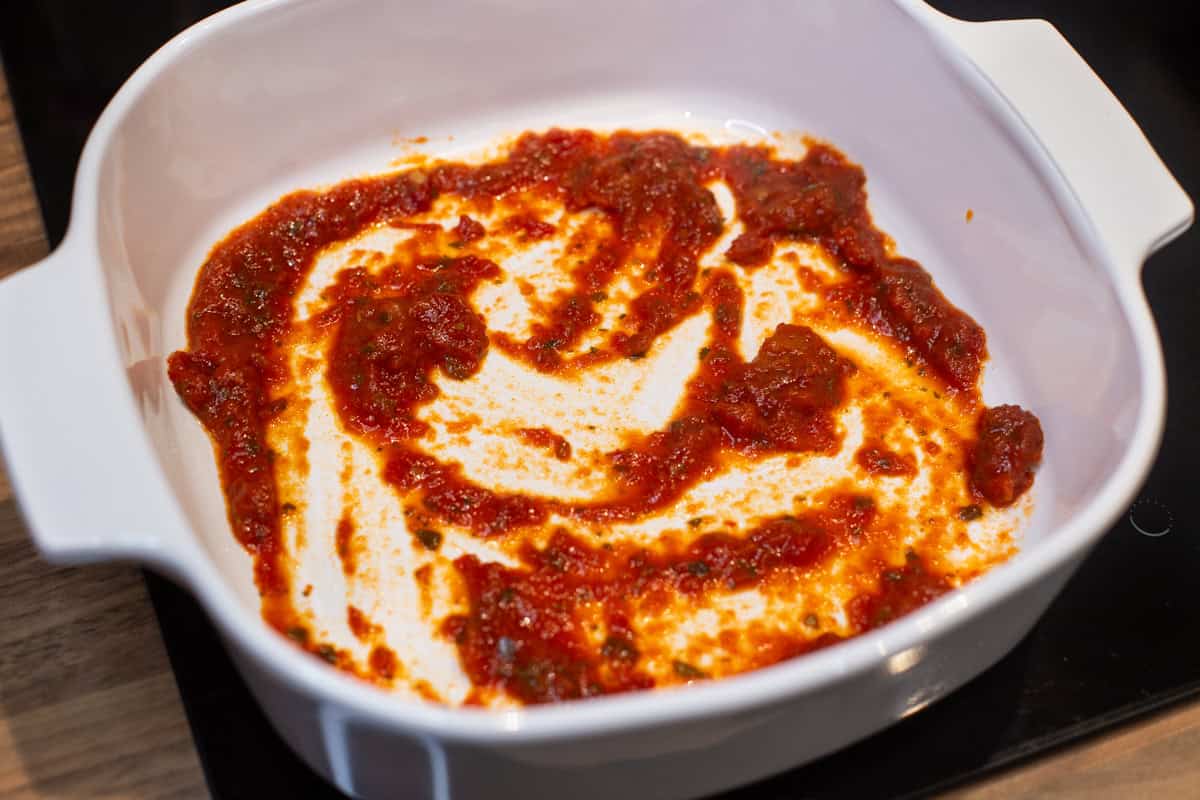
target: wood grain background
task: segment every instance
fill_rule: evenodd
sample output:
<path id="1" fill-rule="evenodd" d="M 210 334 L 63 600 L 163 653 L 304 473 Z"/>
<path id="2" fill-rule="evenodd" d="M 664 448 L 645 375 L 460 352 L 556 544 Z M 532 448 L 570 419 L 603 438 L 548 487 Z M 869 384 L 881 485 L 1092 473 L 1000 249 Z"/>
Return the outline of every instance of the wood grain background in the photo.
<path id="1" fill-rule="evenodd" d="M 207 791 L 178 694 L 140 574 L 134 567 L 105 565 L 82 568 L 52 568 L 39 560 L 30 543 L 3 470 L 0 466 L 0 798 L 204 798 Z M 1069 800 L 1154 797 L 1168 800 L 1200 798 L 1200 702 L 1165 713 L 946 795 L 955 800 L 998 800 L 1017 796 Z M 44 256 L 46 244 L 3 76 L 0 72 L 0 278 Z"/>

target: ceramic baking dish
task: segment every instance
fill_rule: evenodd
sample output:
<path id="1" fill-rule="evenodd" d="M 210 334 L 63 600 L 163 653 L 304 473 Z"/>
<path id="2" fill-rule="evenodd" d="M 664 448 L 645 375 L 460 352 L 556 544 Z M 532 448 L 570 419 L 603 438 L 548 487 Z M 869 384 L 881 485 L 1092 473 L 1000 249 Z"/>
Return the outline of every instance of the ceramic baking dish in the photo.
<path id="1" fill-rule="evenodd" d="M 116 559 L 137 561 L 176 579 L 201 599 L 276 729 L 304 759 L 343 790 L 362 797 L 682 797 L 721 790 L 816 758 L 928 706 L 996 661 L 1023 636 L 1138 488 L 1155 454 L 1163 422 L 1164 378 L 1157 336 L 1138 281 L 1142 262 L 1191 223 L 1192 205 L 1119 103 L 1052 27 L 1039 21 L 969 24 L 950 19 L 914 0 L 794 0 L 790 2 L 471 0 L 426 4 L 366 0 L 260 0 L 218 14 L 168 43 L 131 77 L 97 123 L 80 161 L 69 234 L 51 257 L 0 284 L 0 432 L 19 500 L 41 553 L 59 564 Z M 988 333 L 991 358 L 984 394 L 1035 409 L 1048 435 L 1033 514 L 1018 555 L 985 576 L 885 628 L 816 654 L 712 684 L 512 711 L 456 710 L 389 697 L 297 650 L 261 622 L 246 556 L 230 534 L 207 440 L 165 378 L 164 356 L 183 344 L 183 309 L 203 254 L 222 234 L 287 190 L 386 169 L 398 136 L 456 136 L 454 148 L 549 126 L 808 131 L 833 142 L 866 168 L 874 217 Z"/>

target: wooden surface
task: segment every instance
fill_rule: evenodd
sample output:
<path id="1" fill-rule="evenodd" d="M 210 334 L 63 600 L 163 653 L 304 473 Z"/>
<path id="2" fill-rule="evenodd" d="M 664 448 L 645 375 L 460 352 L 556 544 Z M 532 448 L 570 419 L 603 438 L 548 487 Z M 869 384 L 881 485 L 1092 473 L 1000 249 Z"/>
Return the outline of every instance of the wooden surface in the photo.
<path id="1" fill-rule="evenodd" d="M 141 578 L 135 568 L 108 566 L 56 570 L 41 563 L 32 549 L 3 471 L 0 467 L 0 798 L 200 798 L 208 796 L 184 715 Z M 954 800 L 995 800 L 1024 797 L 1092 800 L 1151 797 L 1166 800 L 1200 798 L 1200 703 L 1193 703 L 948 794 Z M 0 276 L 38 260 L 47 250 L 36 203 L 28 177 L 3 76 L 0 72 Z"/>

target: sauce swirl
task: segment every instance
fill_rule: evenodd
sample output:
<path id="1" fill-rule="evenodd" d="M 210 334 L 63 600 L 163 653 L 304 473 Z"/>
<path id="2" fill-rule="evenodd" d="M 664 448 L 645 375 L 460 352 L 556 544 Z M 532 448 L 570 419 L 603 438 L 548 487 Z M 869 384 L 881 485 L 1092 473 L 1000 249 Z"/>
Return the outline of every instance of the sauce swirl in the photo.
<path id="1" fill-rule="evenodd" d="M 286 514 L 268 432 L 287 408 L 297 377 L 290 358 L 296 339 L 327 342 L 322 370 L 341 427 L 377 452 L 381 478 L 404 498 L 429 558 L 444 550 L 442 529 L 511 544 L 516 561 L 508 565 L 465 553 L 452 558 L 462 601 L 437 624 L 474 688 L 465 701 L 486 703 L 498 693 L 521 703 L 551 702 L 731 674 L 821 648 L 910 612 L 967 579 L 917 540 L 918 522 L 882 505 L 879 484 L 915 481 L 927 459 L 953 460 L 931 439 L 907 453 L 882 440 L 889 418 L 856 451 L 862 480 L 836 483 L 799 503 L 796 513 L 768 515 L 742 528 L 704 517 L 651 546 L 605 540 L 605 529 L 653 519 L 732 464 L 835 457 L 846 441 L 845 410 L 883 384 L 827 335 L 832 328 L 853 331 L 902 358 L 961 420 L 954 471 L 943 467 L 933 482 L 946 501 L 933 514 L 959 531 L 975 519 L 945 509 L 1012 506 L 1029 489 L 1043 448 L 1037 417 L 1015 406 L 983 407 L 978 386 L 987 351 L 983 329 L 942 295 L 920 264 L 897 255 L 868 214 L 865 173 L 830 145 L 810 141 L 802 159 L 785 159 L 766 146 L 702 147 L 672 133 L 553 131 L 519 136 L 504 156 L 483 164 L 439 163 L 286 196 L 217 244 L 202 267 L 187 311 L 188 348 L 169 357 L 169 378 L 213 439 L 233 533 L 252 556 L 266 620 L 320 657 L 388 686 L 407 672 L 361 609 L 349 614 L 356 637 L 376 642 L 365 664 L 321 641 L 296 609 L 282 520 Z M 421 415 L 450 382 L 471 381 L 494 351 L 536 373 L 568 380 L 618 362 L 645 360 L 669 333 L 699 314 L 710 318 L 707 340 L 670 418 L 660 430 L 632 432 L 590 468 L 603 472 L 602 491 L 575 499 L 484 486 L 430 448 L 431 424 Z M 807 614 L 799 631 L 747 633 L 754 645 L 744 648 L 728 628 L 713 635 L 721 648 L 743 654 L 716 668 L 689 652 L 663 661 L 650 618 L 667 613 L 682 598 L 714 598 L 757 589 L 785 596 L 836 559 L 854 555 L 854 595 L 841 622 Z M 524 336 L 492 328 L 475 301 L 480 289 L 505 278 L 499 245 L 529 248 L 563 234 L 568 219 L 588 217 L 558 262 L 569 287 L 546 296 L 530 290 L 537 316 Z M 742 354 L 748 309 L 745 282 L 776 262 L 780 247 L 813 246 L 832 263 L 836 278 L 813 282 L 821 304 L 769 329 L 752 358 Z M 405 230 L 411 237 L 390 263 L 345 268 L 322 293 L 320 313 L 297 322 L 297 297 L 322 251 L 382 226 Z M 566 465 L 580 461 L 579 449 L 549 427 L 523 427 L 513 437 Z M 730 231 L 712 187 L 727 186 L 741 231 L 716 249 Z M 424 220 L 447 198 L 466 208 L 449 228 Z M 610 309 L 623 281 L 635 288 L 614 326 Z M 364 527 L 346 518 L 339 542 Z M 354 553 L 341 552 L 348 577 L 356 573 Z"/>

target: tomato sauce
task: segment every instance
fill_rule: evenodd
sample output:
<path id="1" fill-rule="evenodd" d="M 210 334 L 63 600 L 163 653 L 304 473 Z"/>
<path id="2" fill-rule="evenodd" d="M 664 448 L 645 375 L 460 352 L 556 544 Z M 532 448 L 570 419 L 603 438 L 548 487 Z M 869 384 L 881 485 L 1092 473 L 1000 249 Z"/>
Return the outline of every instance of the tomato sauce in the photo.
<path id="1" fill-rule="evenodd" d="M 987 352 L 983 329 L 942 295 L 919 263 L 897 256 L 869 216 L 863 171 L 829 145 L 812 143 L 801 160 L 782 159 L 768 147 L 695 145 L 672 133 L 556 131 L 520 136 L 504 157 L 479 165 L 443 163 L 285 197 L 218 243 L 202 267 L 188 310 L 188 349 L 171 355 L 168 371 L 179 395 L 213 437 L 233 533 L 253 558 L 267 619 L 302 645 L 345 668 L 345 654 L 321 651 L 288 605 L 290 583 L 281 533 L 279 491 L 265 429 L 288 404 L 288 347 L 298 292 L 321 250 L 380 225 L 409 228 L 421 243 L 414 256 L 378 269 L 345 268 L 322 296 L 325 306 L 312 324 L 331 341 L 323 367 L 341 425 L 378 454 L 381 477 L 420 511 L 416 545 L 436 553 L 447 525 L 489 538 L 542 530 L 554 516 L 592 526 L 641 520 L 672 504 L 729 458 L 756 459 L 775 454 L 834 455 L 843 442 L 838 417 L 858 367 L 809 325 L 779 323 L 749 361 L 739 354 L 745 299 L 736 276 L 765 267 L 781 242 L 819 245 L 842 275 L 824 294 L 839 323 L 890 343 L 966 410 L 980 407 L 978 383 Z M 440 631 L 456 645 L 464 671 L 478 690 L 499 690 L 524 703 L 548 702 L 653 686 L 631 618 L 635 608 L 800 578 L 834 554 L 859 546 L 884 527 L 870 492 L 841 491 L 804 513 L 771 517 L 740 531 L 697 524 L 690 540 L 647 547 L 602 544 L 563 527 L 520 549 L 518 567 L 462 555 L 453 562 L 464 588 L 465 607 L 443 619 Z M 441 384 L 472 379 L 493 347 L 540 373 L 567 377 L 610 362 L 643 359 L 660 338 L 701 311 L 712 315 L 711 334 L 671 418 L 662 429 L 630 438 L 603 458 L 604 490 L 576 502 L 499 490 L 471 481 L 457 463 L 431 455 L 420 443 L 431 431 L 419 412 L 439 397 Z M 465 213 L 450 230 L 411 220 L 445 196 L 491 207 L 517 195 L 534 195 L 576 214 L 587 210 L 605 220 L 588 252 L 565 266 L 571 286 L 548 299 L 524 340 L 492 331 L 471 299 L 478 288 L 504 274 L 500 265 L 467 246 L 505 235 L 527 245 L 557 234 L 561 224 L 521 208 L 488 228 Z M 1044 442 L 1037 418 L 1014 405 L 979 411 L 975 441 L 964 443 L 963 476 L 980 502 L 1008 507 L 1031 487 Z M 911 550 L 905 563 L 873 573 L 849 608 L 854 632 L 866 631 L 918 607 L 956 585 L 929 560 Z M 639 290 L 599 345 L 582 351 L 578 343 L 597 331 L 614 276 L 651 242 L 655 254 L 641 270 Z M 869 476 L 913 477 L 915 461 L 881 441 L 867 441 L 854 459 Z M 729 186 L 743 231 L 727 246 L 722 267 L 701 269 L 700 262 L 726 230 L 710 183 Z M 841 641 L 836 633 L 762 641 L 755 667 Z M 547 428 L 522 428 L 515 435 L 564 462 L 572 460 L 572 444 Z M 388 683 L 402 670 L 396 654 L 376 643 L 365 667 L 368 678 Z M 345 519 L 336 536 L 346 572 L 354 574 L 353 523 Z M 704 679 L 709 673 L 681 658 L 672 667 L 679 680 Z M 349 625 L 361 640 L 378 631 L 353 607 Z M 598 645 L 583 628 L 584 613 L 602 619 L 605 635 Z"/>
<path id="2" fill-rule="evenodd" d="M 335 544 L 338 556 L 342 564 L 344 573 L 348 576 L 354 575 L 357 568 L 357 560 L 355 548 L 355 525 L 352 518 L 344 515 L 339 521 L 335 533 Z"/>
<path id="3" fill-rule="evenodd" d="M 378 629 L 362 611 L 356 607 L 352 606 L 348 606 L 347 611 L 347 623 L 351 631 L 355 637 L 361 640 L 366 640 L 372 637 L 376 633 Z"/>
<path id="4" fill-rule="evenodd" d="M 1010 505 L 1033 485 L 1035 467 L 1040 462 L 1043 446 L 1043 433 L 1038 419 L 1027 411 L 1011 404 L 987 409 L 980 416 L 978 422 L 978 441 L 971 454 L 971 480 L 973 488 L 993 505 L 1001 507 Z"/>
<path id="5" fill-rule="evenodd" d="M 570 460 L 572 450 L 569 442 L 563 437 L 544 427 L 538 428 L 524 428 L 518 429 L 517 433 L 524 441 L 533 446 L 549 450 L 559 461 L 566 461 Z"/>
<path id="6" fill-rule="evenodd" d="M 855 458 L 856 463 L 871 475 L 882 475 L 892 477 L 905 477 L 915 475 L 916 471 L 915 463 L 911 457 L 888 450 L 885 446 L 873 444 L 866 444 L 857 451 Z"/>
<path id="7" fill-rule="evenodd" d="M 929 570 L 916 552 L 908 551 L 905 564 L 885 569 L 881 572 L 878 591 L 855 598 L 850 605 L 850 614 L 855 626 L 864 631 L 879 627 L 918 608 L 945 593 L 952 587 L 945 577 Z"/>

